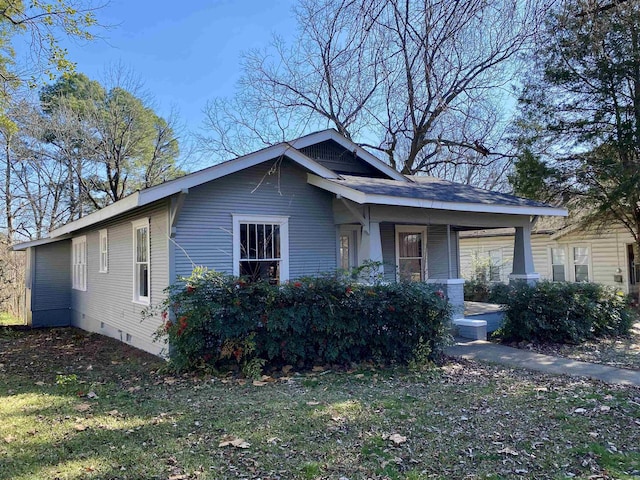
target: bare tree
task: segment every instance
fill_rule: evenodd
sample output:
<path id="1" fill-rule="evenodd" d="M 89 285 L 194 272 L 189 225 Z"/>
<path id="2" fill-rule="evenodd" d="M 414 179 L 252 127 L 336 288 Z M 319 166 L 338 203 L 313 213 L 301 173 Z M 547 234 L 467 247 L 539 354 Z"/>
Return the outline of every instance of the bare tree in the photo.
<path id="1" fill-rule="evenodd" d="M 298 37 L 290 47 L 277 38 L 265 51 L 250 51 L 243 58 L 244 73 L 234 99 L 215 99 L 206 106 L 208 136 L 201 137 L 203 147 L 219 155 L 238 155 L 256 147 L 249 138 L 268 144 L 320 128 L 333 127 L 341 133 L 380 153 L 393 167 L 407 174 L 443 174 L 458 180 L 475 181 L 479 170 L 496 176 L 505 170 L 505 156 L 499 145 L 506 123 L 503 108 L 509 84 L 517 73 L 518 54 L 529 47 L 546 6 L 545 0 L 510 1 L 384 0 L 301 0 L 294 11 L 299 25 Z"/>

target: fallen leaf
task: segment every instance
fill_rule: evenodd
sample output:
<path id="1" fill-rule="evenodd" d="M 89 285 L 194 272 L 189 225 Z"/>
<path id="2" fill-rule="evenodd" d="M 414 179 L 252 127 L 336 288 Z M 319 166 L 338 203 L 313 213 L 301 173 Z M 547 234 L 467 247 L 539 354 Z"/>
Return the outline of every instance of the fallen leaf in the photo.
<path id="1" fill-rule="evenodd" d="M 113 416 L 117 416 L 119 413 L 120 412 L 116 409 L 112 410 L 108 412 L 107 411 L 108 415 Z"/>
<path id="2" fill-rule="evenodd" d="M 574 413 L 581 414 L 586 413 L 586 409 L 584 408 L 576 408 L 574 411 Z"/>
<path id="3" fill-rule="evenodd" d="M 600 409 L 601 412 L 607 412 L 611 410 L 611 407 L 609 406 L 601 406 Z"/>
<path id="4" fill-rule="evenodd" d="M 259 386 L 258 387 L 267 385 L 268 383 L 269 382 L 255 380 L 251 383 L 255 386 Z"/>
<path id="5" fill-rule="evenodd" d="M 130 393 L 133 393 L 138 391 L 141 390 L 141 386 L 132 386 L 134 387 L 130 387 L 126 390 Z"/>
<path id="6" fill-rule="evenodd" d="M 87 399 L 88 398 L 93 399 L 97 399 L 98 397 L 98 395 L 93 391 L 91 391 L 86 394 Z"/>
<path id="7" fill-rule="evenodd" d="M 75 430 L 78 431 L 83 431 L 87 430 L 87 426 L 80 424 L 75 424 L 74 427 Z"/>
<path id="8" fill-rule="evenodd" d="M 86 403 L 82 403 L 75 406 L 74 409 L 79 412 L 86 412 L 90 410 L 92 408 L 90 404 Z"/>
<path id="9" fill-rule="evenodd" d="M 321 372 L 325 371 L 325 368 L 321 366 L 314 366 L 312 369 L 313 372 Z"/>
<path id="10" fill-rule="evenodd" d="M 396 445 L 402 444 L 403 443 L 407 441 L 407 437 L 401 435 L 396 433 L 389 436 L 389 440 L 393 441 Z"/>
<path id="11" fill-rule="evenodd" d="M 34 383 L 36 384 L 35 385 L 39 386 L 43 386 L 46 385 L 45 382 L 39 381 Z"/>
<path id="12" fill-rule="evenodd" d="M 291 365 L 286 365 L 282 367 L 282 373 L 286 375 L 293 369 L 293 366 Z"/>
<path id="13" fill-rule="evenodd" d="M 164 383 L 168 385 L 172 385 L 176 383 L 176 379 L 173 377 L 168 377 L 164 378 Z"/>
<path id="14" fill-rule="evenodd" d="M 320 402 L 316 401 L 309 401 L 305 403 L 309 406 L 316 406 L 320 404 Z"/>
<path id="15" fill-rule="evenodd" d="M 519 454 L 518 452 L 508 447 L 506 447 L 496 452 L 510 455 L 514 456 L 518 456 Z"/>
<path id="16" fill-rule="evenodd" d="M 239 438 L 229 435 L 223 437 L 219 444 L 219 448 L 228 446 L 232 446 L 237 448 L 246 449 L 250 447 L 250 444 L 243 439 Z"/>
<path id="17" fill-rule="evenodd" d="M 271 383 L 276 382 L 276 379 L 268 375 L 262 375 L 261 379 L 260 380 L 264 382 Z"/>
<path id="18" fill-rule="evenodd" d="M 4 437 L 4 441 L 7 443 L 10 443 L 16 440 L 16 437 L 12 436 L 13 435 L 9 435 Z"/>
<path id="19" fill-rule="evenodd" d="M 276 437 L 272 437 L 268 439 L 267 438 L 267 443 L 274 444 L 281 440 L 280 438 Z"/>

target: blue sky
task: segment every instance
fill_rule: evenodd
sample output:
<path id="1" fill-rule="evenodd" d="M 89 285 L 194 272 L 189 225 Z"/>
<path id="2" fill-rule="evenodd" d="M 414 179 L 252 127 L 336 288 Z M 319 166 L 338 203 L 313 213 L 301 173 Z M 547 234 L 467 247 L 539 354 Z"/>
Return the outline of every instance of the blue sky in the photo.
<path id="1" fill-rule="evenodd" d="M 181 119 L 189 130 L 201 129 L 204 116 L 202 112 L 207 100 L 220 96 L 231 95 L 240 73 L 239 57 L 242 51 L 266 46 L 274 33 L 290 39 L 296 28 L 291 11 L 292 0 L 188 0 L 180 2 L 161 0 L 112 0 L 96 13 L 99 22 L 111 28 L 96 31 L 101 37 L 90 43 L 62 42 L 68 51 L 69 59 L 77 63 L 77 70 L 98 81 L 108 66 L 121 63 L 142 80 L 146 89 L 155 100 L 157 112 L 165 116 L 173 106 L 177 107 Z"/>

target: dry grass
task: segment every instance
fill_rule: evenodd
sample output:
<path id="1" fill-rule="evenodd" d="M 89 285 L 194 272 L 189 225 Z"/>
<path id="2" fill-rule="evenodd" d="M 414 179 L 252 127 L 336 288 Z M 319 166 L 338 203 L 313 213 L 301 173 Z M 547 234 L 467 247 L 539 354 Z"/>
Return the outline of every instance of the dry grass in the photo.
<path id="1" fill-rule="evenodd" d="M 4 312 L 0 314 L 0 326 L 7 326 L 24 325 L 24 321 L 8 313 Z"/>

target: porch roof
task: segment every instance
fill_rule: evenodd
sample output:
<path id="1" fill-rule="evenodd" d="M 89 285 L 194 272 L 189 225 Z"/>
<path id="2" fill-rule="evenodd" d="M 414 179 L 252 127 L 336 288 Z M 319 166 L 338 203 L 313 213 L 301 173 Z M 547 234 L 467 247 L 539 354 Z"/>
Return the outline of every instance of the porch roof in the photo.
<path id="1" fill-rule="evenodd" d="M 496 192 L 426 176 L 412 176 L 413 182 L 402 182 L 394 180 L 344 175 L 340 178 L 326 179 L 313 174 L 308 174 L 309 183 L 341 196 L 360 204 L 377 204 L 460 211 L 530 215 L 543 215 L 566 216 L 567 210 L 539 202 L 507 194 Z"/>

